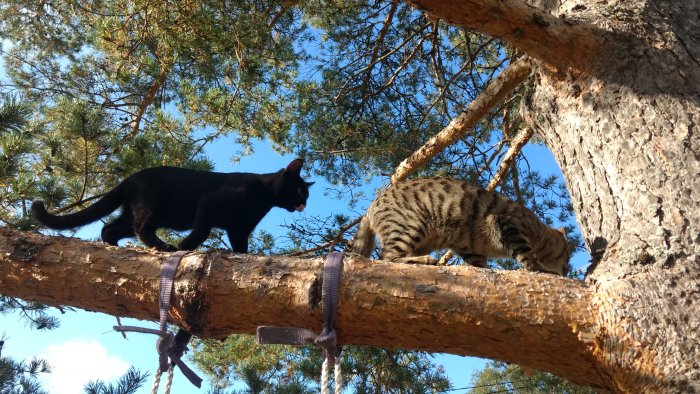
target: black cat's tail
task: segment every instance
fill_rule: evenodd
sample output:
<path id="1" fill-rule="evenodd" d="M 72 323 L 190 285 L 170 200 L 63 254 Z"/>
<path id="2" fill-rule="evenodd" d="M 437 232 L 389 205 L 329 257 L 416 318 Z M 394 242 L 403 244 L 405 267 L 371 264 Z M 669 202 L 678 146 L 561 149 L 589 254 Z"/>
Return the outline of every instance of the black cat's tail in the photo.
<path id="1" fill-rule="evenodd" d="M 44 225 L 52 229 L 60 230 L 69 229 L 85 225 L 95 221 L 105 216 L 114 211 L 124 203 L 123 192 L 123 184 L 120 184 L 106 194 L 94 204 L 80 211 L 65 215 L 53 215 L 48 212 L 41 200 L 36 200 L 32 202 L 31 209 L 32 216 Z"/>

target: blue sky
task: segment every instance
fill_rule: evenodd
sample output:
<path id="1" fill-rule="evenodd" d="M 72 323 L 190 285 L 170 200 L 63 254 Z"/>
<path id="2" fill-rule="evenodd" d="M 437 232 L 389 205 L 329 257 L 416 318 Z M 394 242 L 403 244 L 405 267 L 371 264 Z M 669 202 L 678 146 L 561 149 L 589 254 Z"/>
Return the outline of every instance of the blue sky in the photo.
<path id="1" fill-rule="evenodd" d="M 157 366 L 157 358 L 155 350 L 155 337 L 149 335 L 130 333 L 127 340 L 111 330 L 116 321 L 113 316 L 93 312 L 77 311 L 59 315 L 62 324 L 58 329 L 46 332 L 30 331 L 19 319 L 18 314 L 0 316 L 0 336 L 6 336 L 2 355 L 20 359 L 29 359 L 34 356 L 46 357 L 53 365 L 53 372 L 42 379 L 44 387 L 52 394 L 73 393 L 82 392 L 82 385 L 91 379 L 113 380 L 121 375 L 132 365 L 141 370 L 154 373 Z M 223 139 L 208 147 L 207 154 L 214 162 L 216 171 L 272 172 L 284 167 L 293 159 L 292 155 L 281 156 L 263 142 L 256 143 L 253 155 L 242 158 L 239 163 L 232 163 L 229 159 L 238 149 L 230 140 Z M 317 182 L 312 188 L 306 210 L 302 213 L 290 213 L 282 209 L 273 209 L 257 227 L 273 234 L 283 234 L 287 231 L 281 225 L 292 220 L 292 215 L 324 216 L 336 213 L 348 213 L 348 208 L 344 204 L 325 195 L 324 190 L 330 186 L 322 179 L 308 178 Z M 471 372 L 482 367 L 485 361 L 476 358 L 448 355 L 437 355 L 435 361 L 444 367 L 455 388 L 469 387 Z M 524 151 L 534 169 L 542 171 L 543 175 L 554 174 L 561 177 L 559 169 L 546 147 L 530 144 Z M 197 391 L 180 373 L 176 373 L 172 393 L 179 394 L 207 391 L 207 387 Z M 367 186 L 366 196 L 355 209 L 361 212 L 369 205 L 374 189 L 388 180 L 379 178 L 375 184 Z M 98 223 L 83 228 L 76 236 L 91 239 L 95 239 L 102 224 Z M 577 253 L 571 263 L 576 269 L 586 264 L 588 256 L 583 253 Z M 123 319 L 123 324 L 157 328 L 157 323 Z M 146 384 L 139 390 L 138 394 L 150 393 L 151 377 Z M 457 390 L 453 393 L 462 393 L 466 390 Z"/>

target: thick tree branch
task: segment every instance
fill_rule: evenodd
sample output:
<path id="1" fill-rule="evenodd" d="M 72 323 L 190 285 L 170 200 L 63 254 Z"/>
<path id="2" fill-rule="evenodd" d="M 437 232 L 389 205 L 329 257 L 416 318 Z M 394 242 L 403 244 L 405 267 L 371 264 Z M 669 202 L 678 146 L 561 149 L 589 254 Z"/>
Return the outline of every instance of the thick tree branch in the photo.
<path id="1" fill-rule="evenodd" d="M 590 66 L 590 61 L 602 44 L 599 30 L 591 25 L 556 17 L 546 11 L 530 5 L 521 0 L 407 0 L 410 4 L 436 18 L 498 38 L 542 61 L 559 69 L 586 72 Z"/>
<path id="2" fill-rule="evenodd" d="M 340 343 L 412 349 L 489 357 L 550 371 L 580 383 L 596 386 L 604 385 L 593 355 L 598 334 L 591 288 L 580 282 L 550 275 L 519 271 L 502 272 L 469 267 L 436 267 L 375 262 L 363 258 L 347 257 L 342 279 L 337 324 Z M 206 253 L 193 253 L 183 259 L 176 278 L 170 316 L 175 323 L 202 337 L 218 337 L 234 333 L 253 333 L 258 325 L 297 326 L 320 330 L 322 323 L 320 296 L 322 260 L 269 256 L 240 255 L 213 251 Z M 109 247 L 98 243 L 0 229 L 0 293 L 52 305 L 70 305 L 88 310 L 149 320 L 158 319 L 158 277 L 164 254 L 151 251 Z"/>
<path id="3" fill-rule="evenodd" d="M 486 113 L 499 103 L 521 83 L 527 78 L 531 71 L 531 66 L 528 58 L 521 58 L 512 64 L 490 83 L 478 97 L 472 101 L 467 109 L 450 122 L 451 123 L 400 164 L 392 177 L 392 183 L 396 183 L 404 179 L 449 145 L 453 143 L 476 124 Z"/>

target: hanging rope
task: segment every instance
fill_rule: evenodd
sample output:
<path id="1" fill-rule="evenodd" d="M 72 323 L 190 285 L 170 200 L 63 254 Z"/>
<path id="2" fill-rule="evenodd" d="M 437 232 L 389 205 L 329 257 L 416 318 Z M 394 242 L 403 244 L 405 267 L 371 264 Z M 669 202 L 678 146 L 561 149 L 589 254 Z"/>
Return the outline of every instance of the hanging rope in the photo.
<path id="1" fill-rule="evenodd" d="M 324 360 L 321 372 L 321 394 L 329 394 L 329 366 L 332 362 L 334 366 L 335 394 L 342 394 L 342 377 L 339 359 L 341 349 L 337 344 L 337 336 L 334 325 L 339 297 L 339 291 L 342 268 L 343 254 L 338 252 L 330 252 L 326 259 L 323 272 L 322 299 L 324 322 L 323 329 L 319 335 L 308 329 L 301 328 L 260 326 L 257 330 L 257 341 L 261 344 L 285 344 L 298 345 L 315 344 L 324 349 Z"/>
<path id="2" fill-rule="evenodd" d="M 161 376 L 166 370 L 168 374 L 164 390 L 164 394 L 169 394 L 171 390 L 174 371 L 174 366 L 178 366 L 183 373 L 193 385 L 200 388 L 202 379 L 184 363 L 181 359 L 191 335 L 185 331 L 181 330 L 175 335 L 167 329 L 167 318 L 170 305 L 175 273 L 183 256 L 189 252 L 179 250 L 168 257 L 161 271 L 159 300 L 160 325 L 158 330 L 132 326 L 122 326 L 120 321 L 118 326 L 114 326 L 114 330 L 123 333 L 127 331 L 154 334 L 159 336 L 156 346 L 159 357 L 159 366 L 155 375 L 151 394 L 157 394 Z"/>

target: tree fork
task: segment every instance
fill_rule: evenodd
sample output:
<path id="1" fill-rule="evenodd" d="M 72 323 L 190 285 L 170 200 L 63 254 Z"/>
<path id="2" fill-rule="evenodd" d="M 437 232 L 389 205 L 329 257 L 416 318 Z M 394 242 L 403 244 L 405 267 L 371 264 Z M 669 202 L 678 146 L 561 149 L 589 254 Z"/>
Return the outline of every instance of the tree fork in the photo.
<path id="1" fill-rule="evenodd" d="M 591 59 L 603 45 L 604 32 L 595 26 L 578 20 L 570 20 L 554 16 L 547 11 L 521 0 L 463 0 L 457 1 L 435 0 L 408 0 L 410 4 L 435 18 L 498 38 L 561 71 L 574 71 L 585 74 L 589 71 Z"/>
<path id="2" fill-rule="evenodd" d="M 510 65 L 490 83 L 478 97 L 472 101 L 468 107 L 448 124 L 444 129 L 434 136 L 410 156 L 401 162 L 397 167 L 391 179 L 393 185 L 403 180 L 447 147 L 456 141 L 468 131 L 492 109 L 525 80 L 532 70 L 530 60 L 526 57 L 522 57 Z"/>
<path id="3" fill-rule="evenodd" d="M 605 388 L 605 378 L 600 375 L 594 355 L 601 341 L 591 287 L 575 280 L 523 271 L 494 271 L 465 266 L 437 267 L 374 262 L 361 257 L 347 256 L 344 265 L 337 322 L 340 343 L 490 357 L 552 372 L 582 384 Z M 320 332 L 322 324 L 320 301 L 323 259 L 244 255 L 213 251 L 195 252 L 184 257 L 177 273 L 170 316 L 172 322 L 204 338 L 220 337 L 235 333 L 253 334 L 259 325 L 306 327 Z M 50 237 L 2 228 L 0 232 L 0 293 L 52 305 L 69 305 L 92 311 L 153 321 L 158 320 L 158 293 L 160 266 L 167 254 L 143 249 L 117 248 L 70 238 Z"/>

